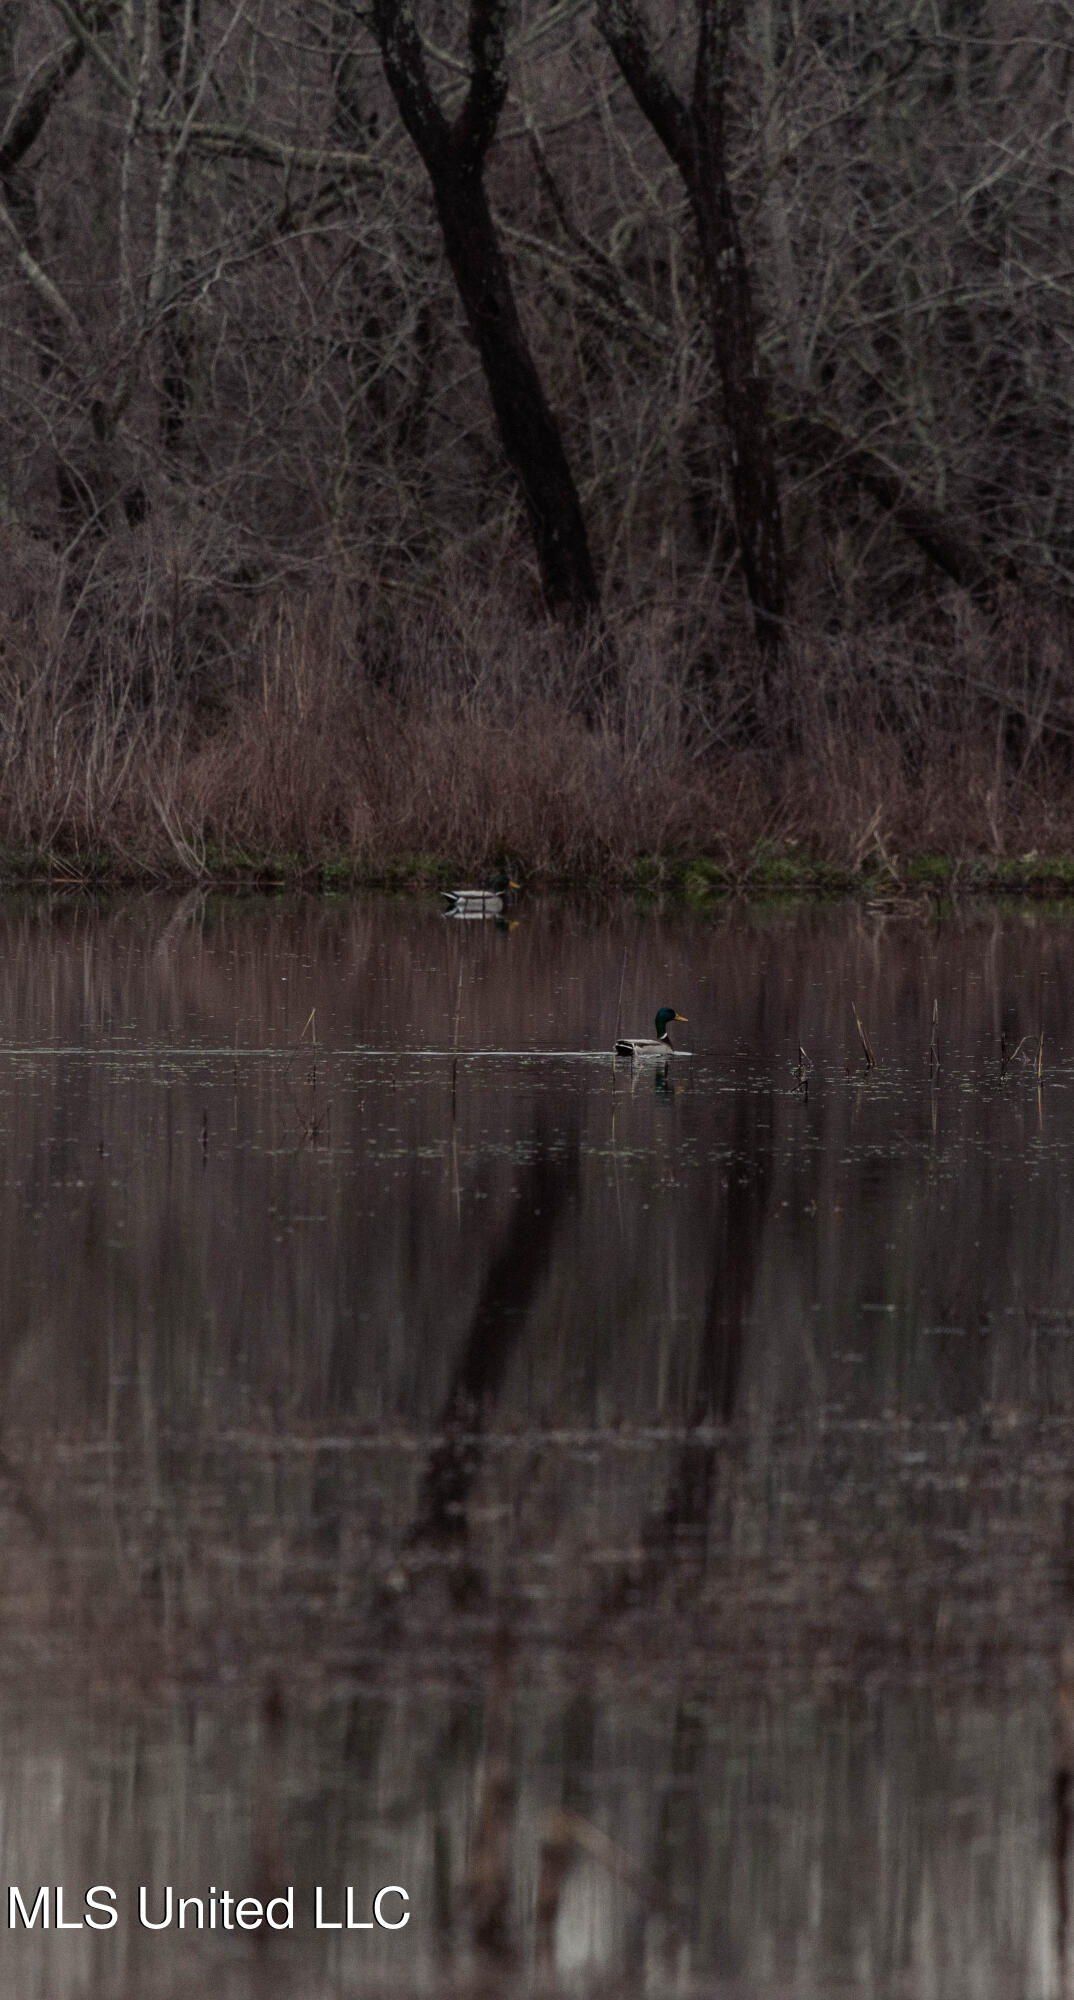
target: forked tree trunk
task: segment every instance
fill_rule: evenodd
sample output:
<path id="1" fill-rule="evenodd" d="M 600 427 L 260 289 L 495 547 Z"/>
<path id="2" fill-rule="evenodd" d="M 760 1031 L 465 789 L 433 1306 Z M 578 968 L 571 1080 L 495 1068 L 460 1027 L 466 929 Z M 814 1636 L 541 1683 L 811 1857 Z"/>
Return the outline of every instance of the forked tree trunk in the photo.
<path id="1" fill-rule="evenodd" d="M 759 640 L 768 648 L 778 644 L 787 600 L 786 569 L 778 482 L 765 385 L 760 371 L 750 271 L 738 224 L 728 170 L 725 113 L 727 49 L 730 23 L 730 0 L 697 0 L 698 30 L 693 89 L 689 104 L 680 98 L 660 68 L 649 44 L 634 0 L 597 0 L 597 23 L 634 98 L 656 132 L 684 182 L 697 228 L 708 304 L 713 351 L 730 443 L 732 497 L 741 559 Z"/>
<path id="2" fill-rule="evenodd" d="M 544 595 L 550 610 L 581 625 L 599 611 L 599 594 L 581 507 L 560 434 L 520 320 L 509 272 L 484 187 L 484 164 L 507 92 L 505 40 L 506 0 L 471 0 L 469 23 L 470 82 L 465 104 L 449 124 L 430 86 L 411 0 L 372 0 L 372 23 L 393 97 L 428 173 L 450 267 L 475 341 L 505 452 L 523 497 L 537 555 Z"/>

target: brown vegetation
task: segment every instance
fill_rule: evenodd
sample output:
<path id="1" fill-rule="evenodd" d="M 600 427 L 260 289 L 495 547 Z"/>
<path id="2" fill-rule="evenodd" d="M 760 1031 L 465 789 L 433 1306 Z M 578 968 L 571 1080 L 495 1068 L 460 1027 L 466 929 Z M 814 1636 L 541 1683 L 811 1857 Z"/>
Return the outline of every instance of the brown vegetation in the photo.
<path id="1" fill-rule="evenodd" d="M 658 606 L 614 626 L 620 684 L 600 702 L 593 727 L 576 712 L 592 641 L 568 649 L 553 627 L 527 623 L 508 592 L 458 587 L 447 601 L 419 602 L 340 586 L 225 605 L 198 667 L 174 659 L 167 588 L 142 580 L 139 623 L 121 638 L 111 616 L 97 630 L 85 608 L 61 611 L 42 564 L 11 597 L 0 650 L 0 843 L 12 854 L 39 852 L 82 865 L 106 848 L 112 869 L 128 876 L 218 873 L 233 865 L 289 855 L 294 870 L 346 860 L 367 879 L 401 856 L 439 856 L 472 871 L 505 853 L 544 876 L 622 878 L 639 855 L 710 855 L 735 871 L 762 842 L 856 868 L 926 851 L 994 855 L 1074 847 L 1074 790 L 1069 779 L 1074 706 L 1060 685 L 1070 634 L 1054 613 L 1030 623 L 1019 609 L 1002 626 L 965 610 L 925 636 L 911 624 L 862 638 L 796 639 L 787 646 L 773 700 L 775 748 L 741 742 L 741 719 L 752 698 L 750 655 L 740 624 Z M 717 679 L 706 667 L 710 647 L 728 664 Z"/>

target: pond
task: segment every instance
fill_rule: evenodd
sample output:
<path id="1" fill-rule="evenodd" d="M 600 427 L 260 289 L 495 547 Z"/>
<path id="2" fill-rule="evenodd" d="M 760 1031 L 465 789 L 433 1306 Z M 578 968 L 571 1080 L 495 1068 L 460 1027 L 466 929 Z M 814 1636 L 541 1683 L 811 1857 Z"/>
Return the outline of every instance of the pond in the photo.
<path id="1" fill-rule="evenodd" d="M 310 1996 L 538 1988 L 563 1993 L 1050 1996 L 1068 1981 L 1074 1697 L 1074 918 L 1060 909 L 722 905 L 707 911 L 523 899 L 508 923 L 454 921 L 420 901 L 191 898 L 0 904 L 0 1306 L 3 1346 L 0 1782 L 5 1990 L 40 1996 Z M 688 1017 L 667 1062 L 613 1061 L 616 1033 L 647 1035 L 662 1004 Z"/>

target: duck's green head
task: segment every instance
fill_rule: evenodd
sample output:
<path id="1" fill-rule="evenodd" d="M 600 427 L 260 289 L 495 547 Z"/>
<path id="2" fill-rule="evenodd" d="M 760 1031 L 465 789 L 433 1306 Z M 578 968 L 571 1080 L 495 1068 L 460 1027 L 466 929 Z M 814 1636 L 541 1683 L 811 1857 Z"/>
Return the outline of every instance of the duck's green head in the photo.
<path id="1" fill-rule="evenodd" d="M 672 1007 L 663 1007 L 656 1013 L 655 1022 L 657 1039 L 664 1039 L 667 1034 L 670 1025 L 674 1022 L 686 1022 L 687 1017 L 682 1016 Z"/>
<path id="2" fill-rule="evenodd" d="M 489 887 L 492 892 L 501 894 L 520 889 L 520 884 L 505 873 L 501 873 L 491 880 Z"/>

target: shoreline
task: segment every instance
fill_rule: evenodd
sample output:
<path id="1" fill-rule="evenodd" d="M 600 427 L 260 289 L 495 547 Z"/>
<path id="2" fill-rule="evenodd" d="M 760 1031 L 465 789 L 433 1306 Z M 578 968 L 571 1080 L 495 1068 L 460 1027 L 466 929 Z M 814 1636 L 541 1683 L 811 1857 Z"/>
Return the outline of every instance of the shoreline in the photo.
<path id="1" fill-rule="evenodd" d="M 741 895 L 756 898 L 852 899 L 905 905 L 975 896 L 1011 895 L 1035 899 L 1074 899 L 1074 853 L 957 856 L 933 852 L 867 859 L 857 867 L 803 853 L 793 846 L 746 852 L 739 861 L 719 861 L 709 855 L 643 855 L 625 868 L 560 873 L 527 867 L 513 857 L 511 866 L 522 871 L 524 889 L 557 894 L 627 895 L 642 903 L 669 900 L 695 907 Z M 405 853 L 374 863 L 348 856 L 308 857 L 293 853 L 253 855 L 207 847 L 204 864 L 185 866 L 96 849 L 84 854 L 34 850 L 0 852 L 0 893 L 76 891 L 107 894 L 138 888 L 178 894 L 195 888 L 218 894 L 297 892 L 326 896 L 372 893 L 418 897 L 438 894 L 449 884 L 484 879 L 495 862 L 478 868 L 431 855 Z"/>

